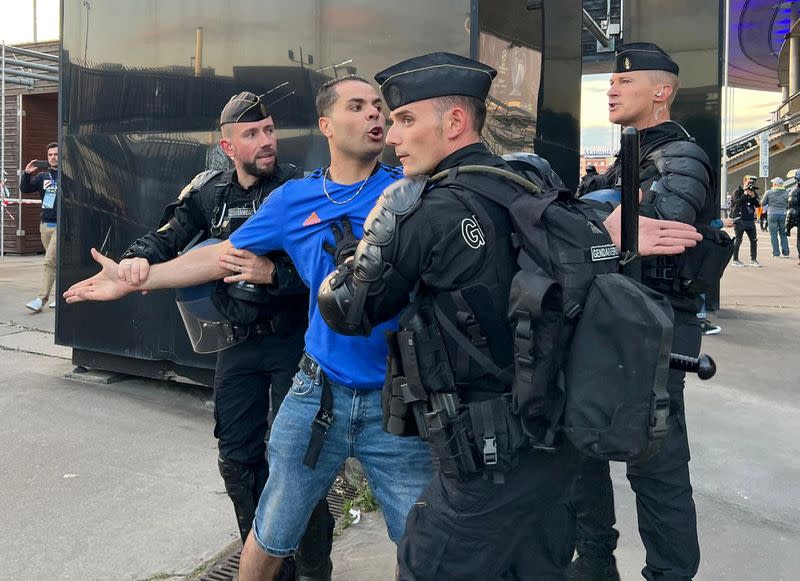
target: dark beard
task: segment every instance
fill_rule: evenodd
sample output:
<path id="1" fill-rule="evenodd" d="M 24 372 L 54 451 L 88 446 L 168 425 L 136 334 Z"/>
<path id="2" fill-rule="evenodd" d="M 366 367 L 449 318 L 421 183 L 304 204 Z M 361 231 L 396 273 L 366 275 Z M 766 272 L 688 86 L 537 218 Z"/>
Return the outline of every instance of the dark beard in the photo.
<path id="1" fill-rule="evenodd" d="M 243 170 L 248 174 L 255 177 L 271 177 L 274 173 L 277 159 L 270 168 L 266 169 L 262 169 L 257 166 L 255 162 L 243 162 L 242 165 Z"/>

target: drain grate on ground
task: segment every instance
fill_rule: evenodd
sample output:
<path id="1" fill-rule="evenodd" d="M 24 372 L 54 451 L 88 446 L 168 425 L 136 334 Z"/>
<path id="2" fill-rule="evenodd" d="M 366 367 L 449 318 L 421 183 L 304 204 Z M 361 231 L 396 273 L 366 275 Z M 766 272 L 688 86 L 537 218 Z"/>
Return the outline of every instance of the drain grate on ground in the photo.
<path id="1" fill-rule="evenodd" d="M 358 493 L 356 487 L 347 480 L 341 474 L 335 478 L 334 483 L 328 493 L 327 498 L 330 511 L 335 520 L 339 521 L 343 515 L 344 504 L 355 499 Z"/>
<path id="2" fill-rule="evenodd" d="M 235 581 L 238 577 L 238 571 L 241 552 L 241 544 L 237 542 L 229 547 L 216 562 L 211 565 L 197 581 Z M 352 501 L 357 496 L 357 489 L 341 475 L 338 475 L 327 495 L 330 511 L 337 522 L 341 520 L 344 512 L 344 506 L 347 501 Z"/>
<path id="3" fill-rule="evenodd" d="M 240 543 L 236 543 L 230 551 L 228 551 L 209 568 L 199 579 L 199 581 L 233 581 L 238 578 L 238 572 L 241 553 L 241 548 Z"/>

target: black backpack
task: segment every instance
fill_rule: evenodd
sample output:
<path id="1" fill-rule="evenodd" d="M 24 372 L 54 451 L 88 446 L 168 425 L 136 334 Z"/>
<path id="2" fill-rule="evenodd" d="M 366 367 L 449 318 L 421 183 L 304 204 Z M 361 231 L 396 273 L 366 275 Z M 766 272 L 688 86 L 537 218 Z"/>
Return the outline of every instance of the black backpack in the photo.
<path id="1" fill-rule="evenodd" d="M 489 166 L 458 166 L 430 178 L 439 186 L 448 186 L 474 212 L 479 221 L 489 219 L 475 194 L 488 199 L 509 210 L 514 230 L 513 243 L 518 249 L 518 270 L 511 283 L 508 314 L 514 333 L 515 356 L 512 389 L 512 409 L 525 423 L 546 418 L 547 433 L 533 445 L 547 449 L 555 445 L 556 435 L 560 430 L 584 454 L 604 460 L 630 460 L 654 452 L 665 435 L 669 401 L 665 386 L 672 335 L 672 310 L 665 297 L 618 273 L 620 255 L 603 224 L 603 217 L 592 204 L 575 198 L 545 160 L 531 153 L 505 155 L 505 159 L 515 173 Z M 459 174 L 469 174 L 469 180 L 459 180 Z M 463 345 L 466 337 L 453 337 Z M 497 188 L 499 178 L 507 187 Z"/>

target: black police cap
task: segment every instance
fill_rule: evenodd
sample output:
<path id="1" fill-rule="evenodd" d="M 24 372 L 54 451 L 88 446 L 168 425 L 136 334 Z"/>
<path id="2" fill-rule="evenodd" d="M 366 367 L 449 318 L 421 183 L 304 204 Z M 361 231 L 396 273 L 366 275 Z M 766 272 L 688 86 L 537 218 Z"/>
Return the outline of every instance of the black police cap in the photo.
<path id="1" fill-rule="evenodd" d="M 260 121 L 269 117 L 270 113 L 266 105 L 259 96 L 251 92 L 246 91 L 233 96 L 224 107 L 220 116 L 220 126 L 229 123 L 239 123 Z"/>
<path id="2" fill-rule="evenodd" d="M 678 65 L 670 58 L 668 54 L 655 44 L 639 42 L 620 45 L 617 49 L 615 59 L 613 73 L 622 73 L 631 71 L 652 70 L 663 70 L 678 75 L 679 71 Z"/>
<path id="3" fill-rule="evenodd" d="M 461 56 L 449 53 L 438 52 L 409 59 L 394 65 L 376 74 L 374 78 L 380 85 L 383 96 L 389 108 L 393 110 L 406 104 L 431 98 L 455 95 L 474 97 L 482 101 L 486 100 L 493 78 L 498 74 L 496 70 L 480 62 Z"/>

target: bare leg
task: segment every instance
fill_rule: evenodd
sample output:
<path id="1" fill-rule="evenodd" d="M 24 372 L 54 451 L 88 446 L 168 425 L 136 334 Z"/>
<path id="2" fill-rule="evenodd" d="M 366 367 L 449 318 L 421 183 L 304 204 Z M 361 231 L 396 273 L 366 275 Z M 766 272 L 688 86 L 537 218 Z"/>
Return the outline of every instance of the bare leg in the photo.
<path id="1" fill-rule="evenodd" d="M 240 561 L 239 574 L 239 581 L 273 581 L 280 570 L 282 564 L 283 558 L 270 555 L 263 551 L 254 539 L 253 532 L 251 531 L 243 548 Z"/>

